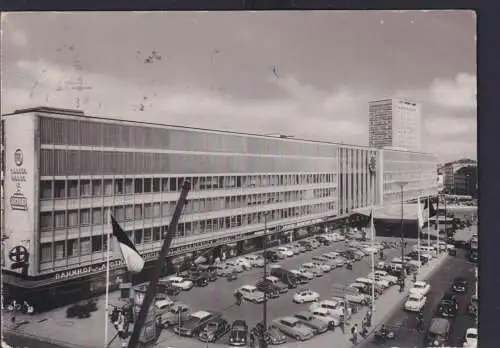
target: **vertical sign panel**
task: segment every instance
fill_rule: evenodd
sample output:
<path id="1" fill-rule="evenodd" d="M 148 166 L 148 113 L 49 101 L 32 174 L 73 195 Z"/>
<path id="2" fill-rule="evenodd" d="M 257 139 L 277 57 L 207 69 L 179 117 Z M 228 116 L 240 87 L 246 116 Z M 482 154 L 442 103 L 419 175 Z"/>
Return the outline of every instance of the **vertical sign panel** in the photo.
<path id="1" fill-rule="evenodd" d="M 14 115 L 5 117 L 5 178 L 4 182 L 5 196 L 5 231 L 7 238 L 5 242 L 6 263 L 5 268 L 10 271 L 25 275 L 32 275 L 34 271 L 34 238 L 37 207 L 35 193 L 35 172 L 36 168 L 35 161 L 35 137 L 36 119 L 35 115 L 25 114 L 21 115 Z"/>

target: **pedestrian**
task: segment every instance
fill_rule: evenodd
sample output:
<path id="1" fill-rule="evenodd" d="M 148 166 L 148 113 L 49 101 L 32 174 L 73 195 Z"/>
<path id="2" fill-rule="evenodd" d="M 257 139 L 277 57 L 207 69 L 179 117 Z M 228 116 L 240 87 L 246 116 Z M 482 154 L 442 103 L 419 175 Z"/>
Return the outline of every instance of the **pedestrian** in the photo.
<path id="1" fill-rule="evenodd" d="M 352 337 L 352 341 L 355 346 L 357 343 L 357 324 L 356 324 L 352 327 L 351 331 Z"/>
<path id="2" fill-rule="evenodd" d="M 250 333 L 249 344 L 250 348 L 254 348 L 255 344 L 255 340 L 253 332 Z"/>
<path id="3" fill-rule="evenodd" d="M 367 327 L 371 327 L 372 313 L 371 309 L 368 309 L 366 317 Z"/>
<path id="4" fill-rule="evenodd" d="M 345 334 L 345 318 L 343 317 L 342 316 L 340 326 L 343 334 Z"/>

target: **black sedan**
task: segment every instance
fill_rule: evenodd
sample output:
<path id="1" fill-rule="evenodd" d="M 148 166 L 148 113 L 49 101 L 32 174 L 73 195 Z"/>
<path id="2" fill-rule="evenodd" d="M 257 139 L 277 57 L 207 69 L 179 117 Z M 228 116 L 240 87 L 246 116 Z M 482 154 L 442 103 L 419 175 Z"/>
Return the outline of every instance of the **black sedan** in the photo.
<path id="1" fill-rule="evenodd" d="M 449 318 L 454 317 L 457 315 L 459 307 L 458 306 L 458 302 L 454 294 L 446 293 L 443 297 L 440 302 L 437 309 L 437 315 L 444 318 Z"/>
<path id="2" fill-rule="evenodd" d="M 247 344 L 248 331 L 248 327 L 245 321 L 241 320 L 235 320 L 232 325 L 231 328 L 229 335 L 229 342 L 231 346 L 246 346 Z"/>
<path id="3" fill-rule="evenodd" d="M 204 342 L 215 342 L 221 337 L 225 336 L 229 332 L 230 328 L 229 324 L 226 320 L 222 318 L 218 318 L 211 321 L 206 324 L 204 328 L 200 331 L 199 335 L 199 339 Z"/>
<path id="4" fill-rule="evenodd" d="M 469 257 L 469 261 L 476 263 L 477 263 L 479 259 L 478 254 L 477 252 L 472 251 L 471 253 L 470 251 Z"/>
<path id="5" fill-rule="evenodd" d="M 468 285 L 468 281 L 466 278 L 462 277 L 458 277 L 454 279 L 452 287 L 453 291 L 457 293 L 464 293 L 467 291 Z"/>

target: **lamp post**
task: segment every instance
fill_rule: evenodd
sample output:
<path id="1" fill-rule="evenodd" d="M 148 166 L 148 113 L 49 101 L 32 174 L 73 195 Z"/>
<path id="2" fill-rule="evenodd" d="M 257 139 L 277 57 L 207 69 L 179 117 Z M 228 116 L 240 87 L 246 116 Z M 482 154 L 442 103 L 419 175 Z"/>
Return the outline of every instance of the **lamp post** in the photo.
<path id="1" fill-rule="evenodd" d="M 374 242 L 375 236 L 374 225 L 373 220 L 374 222 L 374 215 L 373 217 L 374 212 L 375 198 L 375 187 L 376 161 L 376 157 L 371 157 L 368 167 L 370 176 L 371 186 L 371 212 L 370 216 L 371 220 L 370 222 L 371 236 L 371 271 L 373 275 L 375 270 L 374 268 L 375 264 Z M 372 313 L 375 314 L 375 281 L 372 282 L 371 297 L 371 301 Z"/>
<path id="2" fill-rule="evenodd" d="M 264 212 L 264 253 L 265 257 L 264 258 L 264 262 L 263 281 L 265 282 L 267 278 L 267 269 L 268 265 L 267 252 L 267 244 L 268 246 L 267 237 L 267 222 L 268 212 Z M 261 347 L 263 348 L 267 348 L 267 344 L 265 340 L 264 334 L 267 329 L 267 299 L 268 299 L 266 290 L 265 292 L 264 290 L 263 312 L 263 322 L 264 330 L 265 330 L 262 337 L 262 343 Z"/>
<path id="3" fill-rule="evenodd" d="M 404 255 L 405 257 L 404 251 L 405 253 L 404 238 L 405 238 L 404 231 L 404 187 L 409 183 L 405 181 L 398 181 L 394 183 L 400 187 L 401 203 L 401 217 L 400 226 L 401 248 L 401 260 L 403 268 L 402 277 L 403 282 L 404 282 L 406 273 L 405 266 L 405 260 Z"/>

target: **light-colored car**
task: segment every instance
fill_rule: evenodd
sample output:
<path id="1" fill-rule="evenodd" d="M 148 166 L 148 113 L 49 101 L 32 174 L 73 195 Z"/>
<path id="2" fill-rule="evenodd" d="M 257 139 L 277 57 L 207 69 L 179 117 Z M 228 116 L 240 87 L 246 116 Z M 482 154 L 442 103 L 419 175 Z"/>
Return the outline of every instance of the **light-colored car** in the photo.
<path id="1" fill-rule="evenodd" d="M 315 302 L 319 300 L 320 296 L 319 294 L 308 289 L 303 289 L 305 290 L 299 290 L 294 294 L 293 299 L 294 302 L 299 303 Z"/>
<path id="2" fill-rule="evenodd" d="M 250 302 L 257 303 L 262 303 L 264 300 L 264 293 L 258 290 L 255 286 L 251 285 L 244 285 L 234 291 L 239 291 L 244 299 Z"/>
<path id="3" fill-rule="evenodd" d="M 360 292 L 359 289 L 352 287 L 348 287 L 347 289 L 346 287 L 345 297 L 349 302 L 366 305 L 367 304 L 371 303 L 371 298 L 368 296 Z M 332 298 L 335 299 L 337 298 Z"/>
<path id="4" fill-rule="evenodd" d="M 315 276 L 318 277 L 323 276 L 323 270 L 318 267 L 316 267 L 313 263 L 309 262 L 310 263 L 306 263 L 302 264 L 301 268 L 311 273 Z"/>
<path id="5" fill-rule="evenodd" d="M 238 273 L 240 273 L 244 271 L 244 268 L 235 260 L 229 260 L 225 262 L 226 266 L 228 266 L 232 268 L 232 269 Z"/>
<path id="6" fill-rule="evenodd" d="M 300 275 L 310 280 L 314 279 L 314 274 L 305 269 L 301 269 L 303 268 L 296 270 L 291 270 L 290 272 L 294 274 Z"/>
<path id="7" fill-rule="evenodd" d="M 217 275 L 223 277 L 228 275 L 229 274 L 236 272 L 236 270 L 228 265 L 224 263 L 220 263 L 215 266 Z"/>
<path id="8" fill-rule="evenodd" d="M 299 243 L 295 243 L 294 242 L 293 247 L 298 249 L 300 253 L 302 253 L 306 252 L 306 248 Z"/>
<path id="9" fill-rule="evenodd" d="M 312 329 L 300 322 L 300 320 L 294 317 L 288 316 L 273 320 L 272 325 L 277 328 L 284 333 L 294 338 L 299 341 L 304 341 L 310 339 L 314 336 L 314 332 Z"/>
<path id="10" fill-rule="evenodd" d="M 322 301 L 316 302 L 312 304 L 309 308 L 309 309 L 312 313 L 316 308 L 322 308 L 327 309 L 332 316 L 337 316 L 341 319 L 344 315 L 345 310 L 345 306 L 343 306 L 339 305 L 339 302 L 331 300 L 324 300 Z M 348 318 L 350 315 L 349 309 L 348 308 Z"/>
<path id="11" fill-rule="evenodd" d="M 316 318 L 311 312 L 307 311 L 304 311 L 297 313 L 293 316 L 298 319 L 299 319 L 300 322 L 309 327 L 315 332 L 315 334 L 323 333 L 327 331 L 329 327 L 329 324 L 328 324 L 323 321 Z"/>
<path id="12" fill-rule="evenodd" d="M 328 253 L 324 253 L 321 255 L 331 260 L 336 258 L 340 256 L 340 254 L 336 252 L 326 252 Z"/>
<path id="13" fill-rule="evenodd" d="M 172 285 L 180 288 L 183 290 L 188 290 L 192 289 L 194 285 L 192 281 L 184 279 L 183 277 L 174 276 L 170 276 L 172 277 L 167 278 L 167 281 L 171 282 Z"/>
<path id="14" fill-rule="evenodd" d="M 421 294 L 422 293 L 410 293 L 404 305 L 404 309 L 408 311 L 417 312 L 419 312 L 425 305 L 427 300 L 426 296 Z"/>
<path id="15" fill-rule="evenodd" d="M 251 262 L 245 258 L 243 257 L 238 257 L 240 258 L 236 258 L 234 261 L 235 264 L 240 266 L 245 270 L 249 270 L 253 268 L 253 266 Z"/>
<path id="16" fill-rule="evenodd" d="M 332 315 L 328 309 L 319 307 L 310 311 L 316 318 L 323 321 L 328 324 L 330 328 L 333 328 L 340 325 L 341 324 L 341 320 L 338 316 Z"/>
<path id="17" fill-rule="evenodd" d="M 337 296 L 333 296 L 331 299 L 331 301 L 333 301 L 337 303 L 337 307 L 347 308 L 348 312 L 348 317 L 350 317 L 352 315 L 353 311 L 353 305 L 349 302 L 348 298 L 347 300 L 343 297 Z M 348 291 L 349 289 L 350 288 L 345 289 Z"/>
<path id="18" fill-rule="evenodd" d="M 267 279 L 266 280 L 273 285 L 278 288 L 280 293 L 287 293 L 289 288 L 288 289 L 288 285 L 280 281 L 280 279 L 274 276 L 269 276 L 265 278 Z"/>
<path id="19" fill-rule="evenodd" d="M 250 262 L 250 264 L 254 267 L 264 267 L 265 263 L 265 262 L 264 258 L 260 255 L 251 254 L 244 257 Z"/>
<path id="20" fill-rule="evenodd" d="M 161 313 L 157 318 L 157 323 L 164 328 L 170 327 L 177 324 L 182 321 L 188 317 L 190 313 L 190 309 L 188 305 L 183 304 L 179 302 L 177 302 L 170 307 L 167 311 Z"/>
<path id="21" fill-rule="evenodd" d="M 368 275 L 368 278 L 378 280 L 379 280 L 381 279 L 386 281 L 390 284 L 388 285 L 393 285 L 397 284 L 398 280 L 399 279 L 395 276 L 390 275 L 385 271 L 380 270 L 376 270 Z"/>
<path id="22" fill-rule="evenodd" d="M 314 238 L 311 238 L 306 240 L 308 242 L 309 242 L 314 249 L 320 247 L 320 243 L 315 239 Z"/>
<path id="23" fill-rule="evenodd" d="M 294 255 L 299 255 L 301 252 L 299 247 L 297 246 L 299 245 L 292 244 L 290 245 L 288 245 L 287 248 L 292 251 Z"/>
<path id="24" fill-rule="evenodd" d="M 468 328 L 466 331 L 465 337 L 465 341 L 463 345 L 464 348 L 477 348 L 478 342 L 478 330 L 475 328 Z"/>
<path id="25" fill-rule="evenodd" d="M 430 284 L 427 283 L 423 281 L 416 281 L 413 286 L 410 290 L 409 292 L 412 293 L 419 293 L 425 296 L 429 293 L 431 288 Z"/>
<path id="26" fill-rule="evenodd" d="M 174 303 L 175 302 L 168 297 L 165 297 L 165 298 L 155 301 L 155 307 L 160 310 L 167 309 L 171 307 Z"/>
<path id="27" fill-rule="evenodd" d="M 294 255 L 293 251 L 286 247 L 282 246 L 281 247 L 277 247 L 275 250 L 279 253 L 281 253 L 287 257 L 293 257 Z"/>
<path id="28" fill-rule="evenodd" d="M 331 265 L 327 263 L 323 263 L 316 261 L 312 261 L 311 264 L 312 264 L 316 267 L 320 269 L 324 272 L 326 273 L 331 271 L 332 267 Z"/>
<path id="29" fill-rule="evenodd" d="M 312 257 L 312 261 L 315 262 L 327 264 L 331 266 L 332 268 L 332 269 L 337 267 L 337 263 L 335 260 L 331 260 L 321 255 L 317 255 Z"/>
<path id="30" fill-rule="evenodd" d="M 390 285 L 389 281 L 382 279 L 374 279 L 369 277 L 365 278 L 364 277 L 360 277 L 356 279 L 356 282 L 363 283 L 371 285 L 374 281 L 375 283 L 375 284 L 384 289 L 385 289 L 391 286 Z"/>

